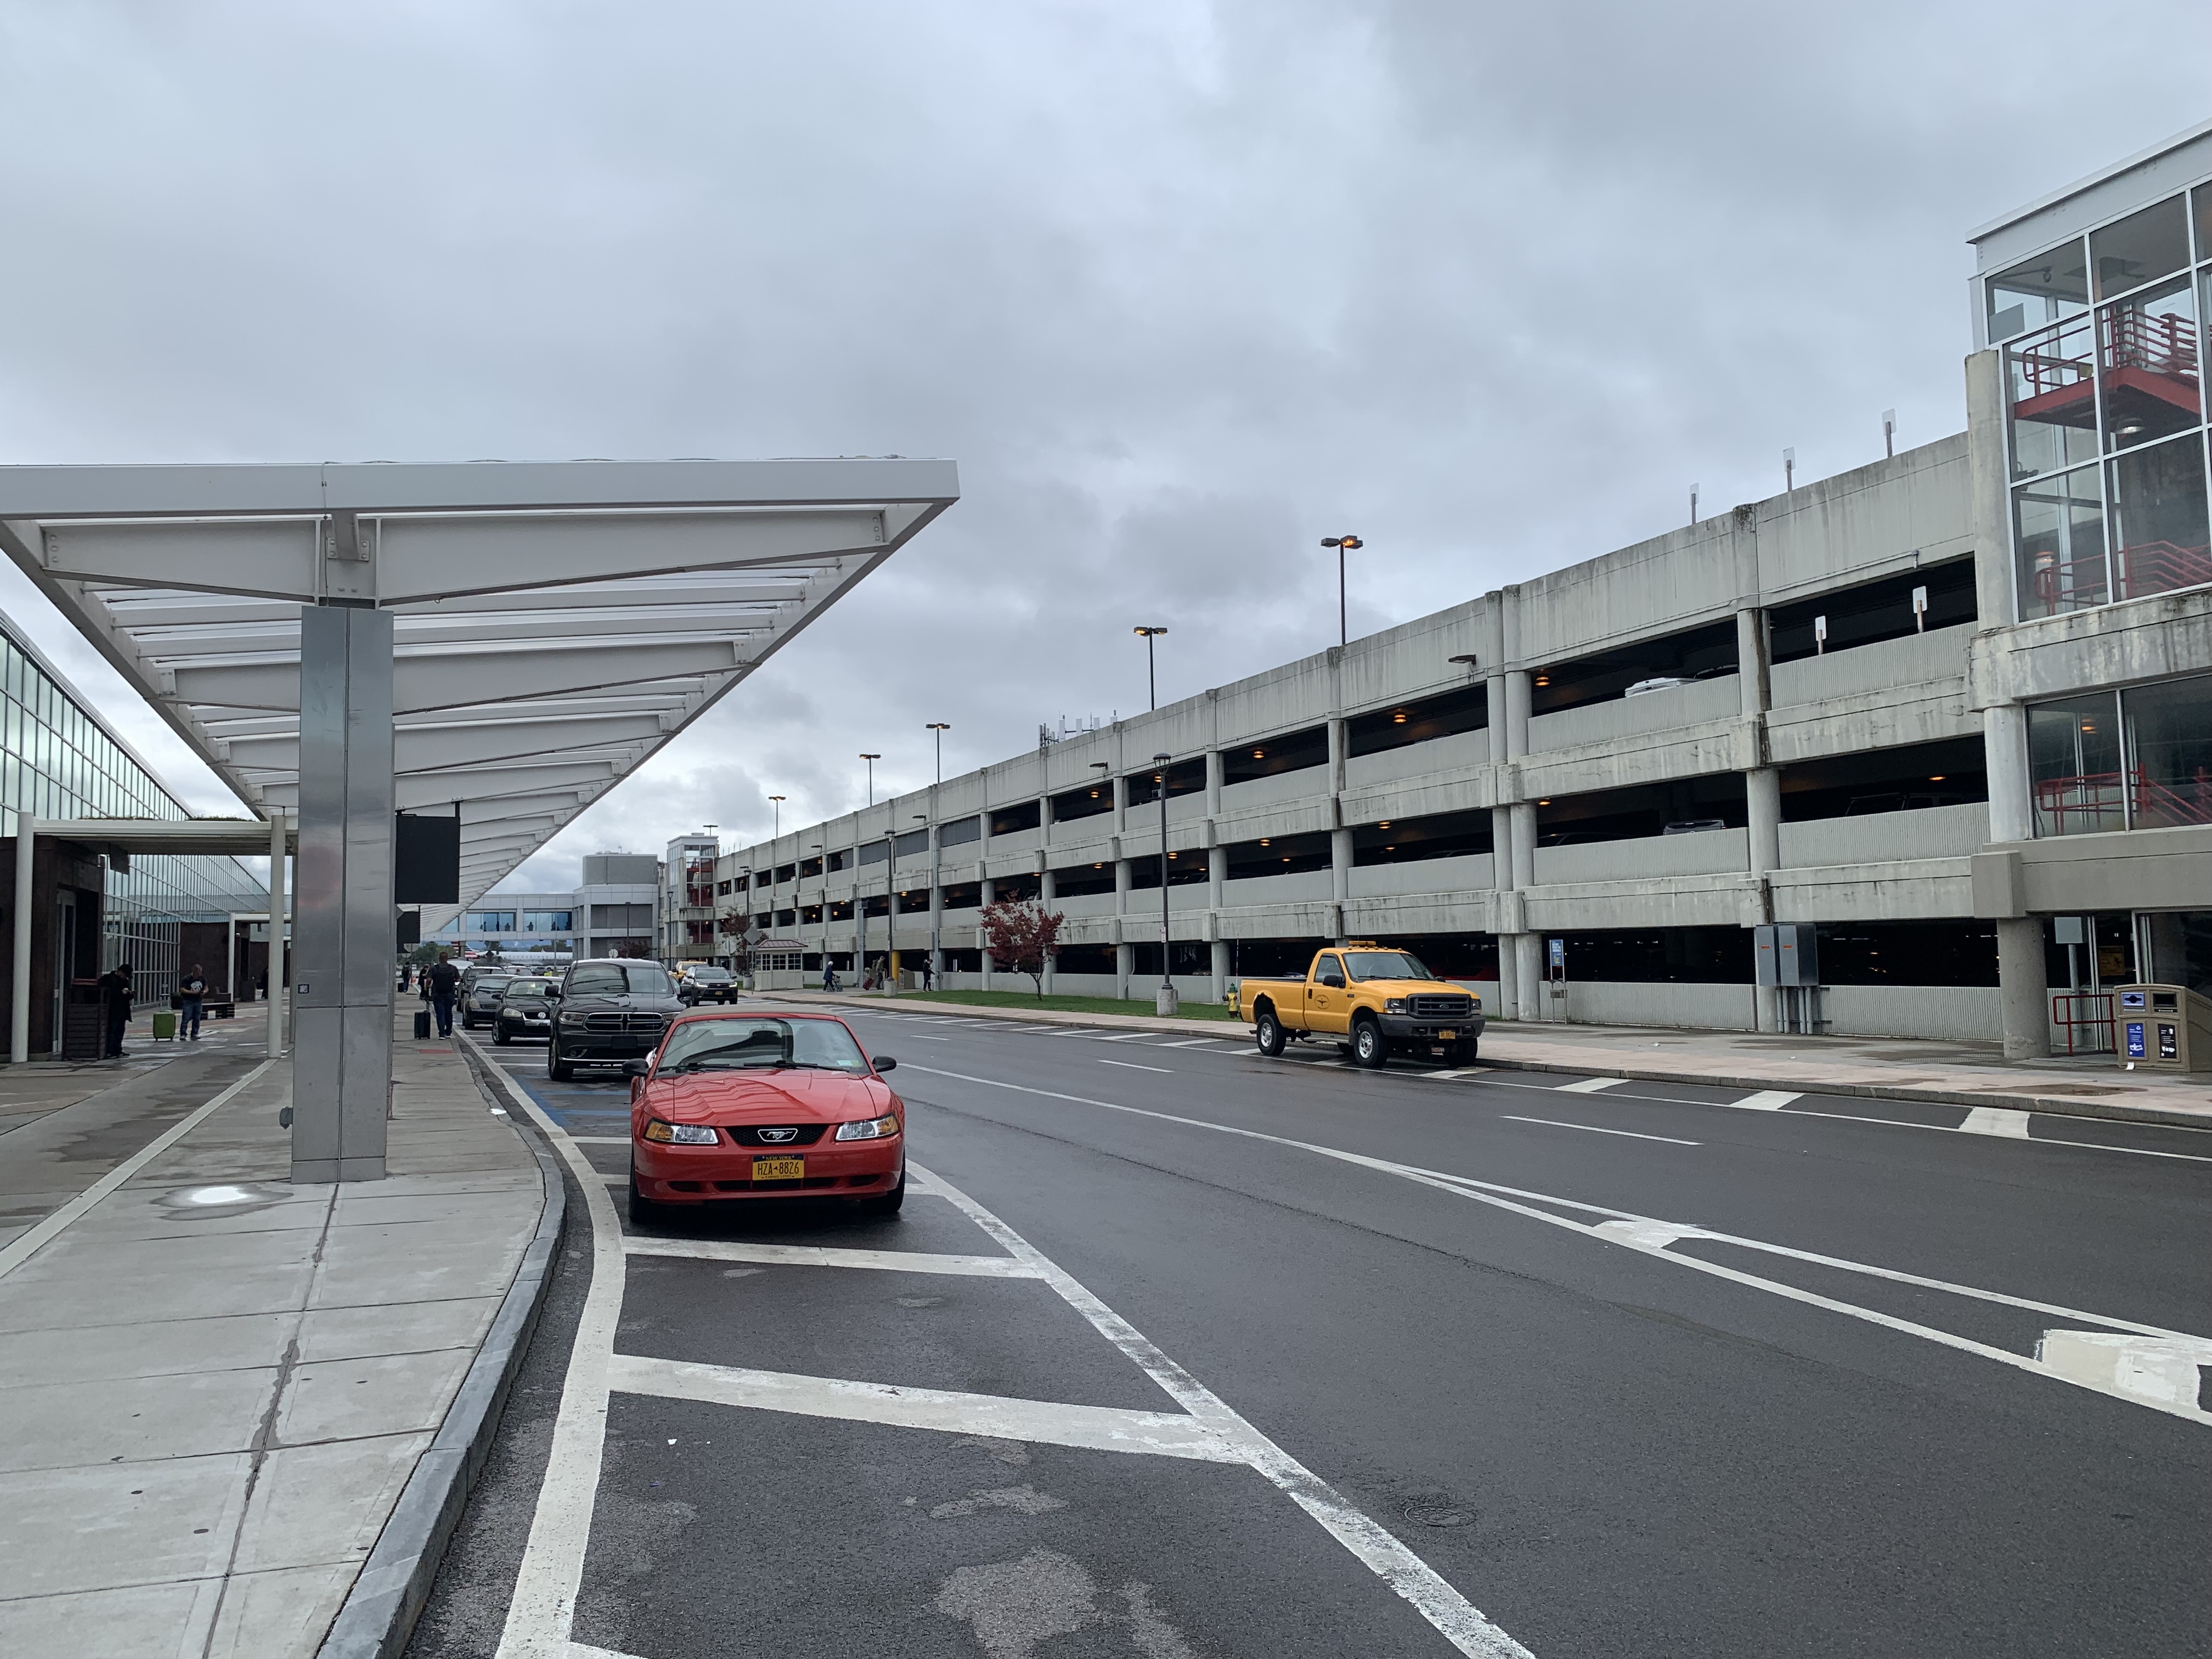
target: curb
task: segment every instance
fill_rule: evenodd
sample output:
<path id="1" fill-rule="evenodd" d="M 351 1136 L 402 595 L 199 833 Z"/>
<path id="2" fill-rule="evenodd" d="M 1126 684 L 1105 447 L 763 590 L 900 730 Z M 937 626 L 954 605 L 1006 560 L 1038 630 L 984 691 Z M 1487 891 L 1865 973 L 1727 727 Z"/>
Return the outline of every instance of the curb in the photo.
<path id="1" fill-rule="evenodd" d="M 392 1515 L 317 1652 L 317 1659 L 394 1659 L 406 1646 L 475 1481 L 489 1452 L 510 1389 L 530 1343 L 550 1283 L 550 1272 L 565 1213 L 566 1198 L 561 1168 L 542 1138 L 514 1121 L 539 1165 L 546 1196 L 537 1232 L 435 1437 L 410 1476 Z M 471 1055 L 471 1078 L 483 1089 L 479 1061 Z"/>
<path id="2" fill-rule="evenodd" d="M 2058 1115 L 2212 1131 L 2212 1113 L 1998 1090 L 1958 1090 L 1745 1074 L 1710 1075 L 1619 1065 L 1564 1063 L 1498 1056 L 1486 1048 L 1477 1063 L 1486 1067 L 1584 1077 L 1617 1077 L 1622 1079 L 1954 1105 L 1969 1108 L 1992 1107 Z M 810 995 L 805 993 L 770 992 L 757 994 L 764 999 L 851 1006 L 906 1005 L 961 1015 L 1024 1023 L 1098 1026 L 1194 1036 L 1193 1027 L 1221 1026 L 1224 1037 L 1249 1034 L 1249 1028 L 1236 1021 L 1166 1020 L 1121 1015 L 1083 1015 L 1054 1009 L 1025 1012 L 1010 1008 L 936 1002 L 916 992 L 892 998 Z M 1511 1036 L 1493 1022 L 1485 1035 Z"/>

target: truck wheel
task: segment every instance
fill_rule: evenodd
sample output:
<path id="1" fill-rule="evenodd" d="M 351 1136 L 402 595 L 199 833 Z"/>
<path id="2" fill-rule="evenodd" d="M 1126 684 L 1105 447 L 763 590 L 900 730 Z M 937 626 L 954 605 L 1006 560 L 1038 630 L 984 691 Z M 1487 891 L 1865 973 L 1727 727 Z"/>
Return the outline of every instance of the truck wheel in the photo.
<path id="1" fill-rule="evenodd" d="M 1388 1063 L 1388 1047 L 1381 1028 L 1370 1018 L 1362 1018 L 1356 1022 L 1352 1032 L 1352 1044 L 1355 1063 L 1368 1069 L 1381 1069 Z"/>
<path id="2" fill-rule="evenodd" d="M 1460 1042 L 1451 1046 L 1448 1058 L 1451 1065 L 1457 1066 L 1473 1065 L 1478 1058 L 1479 1040 Z"/>
<path id="3" fill-rule="evenodd" d="M 550 1040 L 548 1055 L 548 1077 L 552 1081 L 565 1082 L 573 1079 L 573 1066 L 562 1058 L 557 1036 Z"/>
<path id="4" fill-rule="evenodd" d="M 1286 1042 L 1285 1033 L 1273 1007 L 1264 1007 L 1258 1012 L 1255 1024 L 1255 1036 L 1259 1052 L 1270 1058 L 1281 1056 Z"/>

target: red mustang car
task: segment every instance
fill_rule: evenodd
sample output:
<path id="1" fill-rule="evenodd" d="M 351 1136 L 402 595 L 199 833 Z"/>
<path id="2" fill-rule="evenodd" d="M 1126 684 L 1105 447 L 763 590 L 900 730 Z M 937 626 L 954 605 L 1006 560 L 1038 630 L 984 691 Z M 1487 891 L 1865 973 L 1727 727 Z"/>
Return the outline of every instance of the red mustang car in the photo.
<path id="1" fill-rule="evenodd" d="M 678 1017 L 652 1060 L 632 1061 L 630 1217 L 641 1222 L 673 1206 L 747 1198 L 834 1197 L 858 1200 L 882 1214 L 897 1212 L 904 1195 L 903 1103 L 880 1076 L 896 1065 L 887 1055 L 871 1060 L 842 1018 L 823 1015 L 724 1012 Z"/>

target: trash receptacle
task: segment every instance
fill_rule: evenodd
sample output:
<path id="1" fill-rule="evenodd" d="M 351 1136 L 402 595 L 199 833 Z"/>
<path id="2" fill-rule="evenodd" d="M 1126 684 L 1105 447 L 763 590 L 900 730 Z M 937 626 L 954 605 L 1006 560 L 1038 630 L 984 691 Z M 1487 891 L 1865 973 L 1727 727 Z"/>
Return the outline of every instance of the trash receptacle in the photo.
<path id="1" fill-rule="evenodd" d="M 163 1010 L 155 1012 L 152 1016 L 152 1035 L 155 1041 L 174 1040 L 176 1036 L 178 1016 L 174 1012 Z"/>
<path id="2" fill-rule="evenodd" d="M 2212 1071 L 2212 1001 L 2184 986 L 2146 983 L 2119 986 L 2114 993 L 2114 1030 L 2116 1056 L 2123 1067 L 2196 1072 Z"/>

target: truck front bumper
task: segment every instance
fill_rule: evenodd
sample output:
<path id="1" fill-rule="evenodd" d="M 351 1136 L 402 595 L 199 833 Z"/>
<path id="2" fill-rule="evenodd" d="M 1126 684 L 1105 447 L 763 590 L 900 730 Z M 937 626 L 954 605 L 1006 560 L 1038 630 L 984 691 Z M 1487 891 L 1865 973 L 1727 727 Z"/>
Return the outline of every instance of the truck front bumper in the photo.
<path id="1" fill-rule="evenodd" d="M 1463 1042 L 1479 1040 L 1485 1028 L 1485 1017 L 1479 1012 L 1459 1020 L 1405 1015 L 1383 1014 L 1376 1017 L 1385 1037 L 1393 1042 L 1413 1046 L 1436 1044 L 1449 1041 Z M 1446 1032 L 1454 1034 L 1449 1039 L 1443 1036 Z"/>

